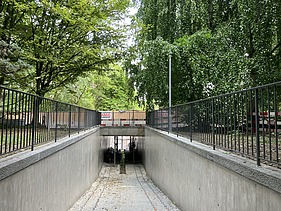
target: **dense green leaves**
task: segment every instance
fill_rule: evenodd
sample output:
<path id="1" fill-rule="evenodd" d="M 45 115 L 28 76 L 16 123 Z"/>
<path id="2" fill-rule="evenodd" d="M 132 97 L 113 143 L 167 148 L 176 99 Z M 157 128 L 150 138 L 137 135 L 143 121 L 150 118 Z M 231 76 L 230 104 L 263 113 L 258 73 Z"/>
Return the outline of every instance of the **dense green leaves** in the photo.
<path id="1" fill-rule="evenodd" d="M 67 85 L 67 87 L 54 90 L 48 93 L 47 96 L 50 98 L 59 100 L 65 102 L 82 106 L 88 108 L 99 110 L 125 110 L 138 108 L 134 104 L 134 93 L 130 91 L 129 83 L 128 82 L 128 78 L 124 71 L 118 66 L 112 66 L 110 71 L 102 72 L 104 73 L 98 74 L 93 72 L 88 74 L 87 77 L 79 77 L 77 83 Z"/>
<path id="2" fill-rule="evenodd" d="M 131 55 L 131 62 L 127 62 L 127 69 L 138 86 L 139 94 L 151 109 L 155 105 L 168 106 L 168 83 L 167 79 L 168 71 L 168 55 L 171 54 L 173 58 L 172 85 L 172 104 L 177 104 L 210 96 L 233 91 L 280 80 L 281 66 L 281 46 L 280 41 L 281 21 L 280 0 L 259 1 L 233 0 L 226 1 L 222 0 L 209 1 L 177 0 L 173 1 L 167 0 L 157 0 L 153 1 L 141 0 L 138 16 L 145 25 L 136 45 L 138 59 Z"/>
<path id="3" fill-rule="evenodd" d="M 3 85 L 6 80 L 6 83 L 12 83 L 20 78 L 22 79 L 22 74 L 23 70 L 27 70 L 31 68 L 33 68 L 21 59 L 22 52 L 20 48 L 15 44 L 10 45 L 6 42 L 2 40 L 1 42 L 0 40 L 0 66 L 1 70 L 0 77 L 0 85 Z"/>
<path id="4" fill-rule="evenodd" d="M 0 2 L 0 68 L 0 84 L 14 85 L 43 96 L 52 90 L 51 95 L 62 99 L 62 95 L 55 94 L 63 87 L 67 86 L 62 92 L 71 103 L 81 103 L 80 99 L 89 99 L 83 101 L 83 106 L 90 106 L 97 109 L 122 109 L 133 105 L 131 101 L 136 89 L 138 100 L 149 107 L 168 105 L 168 57 L 172 54 L 172 101 L 174 105 L 210 96 L 276 81 L 281 79 L 281 0 L 208 0 L 204 1 L 184 0 L 139 0 L 139 10 L 134 22 L 134 28 L 130 32 L 136 32 L 136 43 L 128 49 L 124 48 L 125 29 L 120 22 L 125 16 L 130 0 L 113 0 L 105 1 L 97 0 L 57 1 L 39 0 L 5 0 Z M 111 64 L 120 59 L 126 54 L 125 68 L 126 74 L 118 67 Z M 119 99 L 128 99 L 125 103 Z"/>
<path id="5" fill-rule="evenodd" d="M 43 96 L 48 92 L 53 89 L 64 86 L 69 83 L 77 81 L 78 77 L 85 75 L 90 71 L 100 71 L 108 68 L 109 64 L 118 58 L 120 44 L 119 38 L 123 37 L 122 31 L 114 25 L 121 17 L 128 5 L 129 0 L 113 0 L 104 2 L 99 0 L 88 0 L 66 1 L 62 0 L 50 1 L 45 0 L 25 1 L 6 0 L 1 2 L 0 7 L 1 39 L 9 45 L 17 45 L 23 52 L 21 58 L 33 68 L 25 69 L 20 69 L 22 78 L 17 77 L 15 82 L 24 88 L 30 90 L 39 95 Z M 5 74 L 6 81 L 9 75 Z"/>

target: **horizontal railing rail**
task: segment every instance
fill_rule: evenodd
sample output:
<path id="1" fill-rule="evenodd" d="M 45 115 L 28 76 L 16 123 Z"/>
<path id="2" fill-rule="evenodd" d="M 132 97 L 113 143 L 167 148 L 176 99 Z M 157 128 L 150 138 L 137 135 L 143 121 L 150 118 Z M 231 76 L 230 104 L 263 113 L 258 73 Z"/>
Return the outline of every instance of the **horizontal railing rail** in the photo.
<path id="1" fill-rule="evenodd" d="M 219 148 L 251 158 L 256 160 L 258 166 L 262 162 L 270 165 L 274 165 L 280 168 L 281 148 L 281 82 L 277 82 L 271 84 L 209 98 L 171 107 L 153 111 L 147 112 L 147 125 L 152 127 L 171 132 L 188 137 L 191 141 L 195 140 L 212 146 L 214 149 Z"/>
<path id="2" fill-rule="evenodd" d="M 0 155 L 4 155 L 12 152 L 16 152 L 23 149 L 29 149 L 34 150 L 34 147 L 40 144 L 52 141 L 56 141 L 61 138 L 95 126 L 100 125 L 101 119 L 100 112 L 65 103 L 45 98 L 0 86 L 0 121 L 1 135 L 0 142 L 1 146 L 0 151 Z"/>

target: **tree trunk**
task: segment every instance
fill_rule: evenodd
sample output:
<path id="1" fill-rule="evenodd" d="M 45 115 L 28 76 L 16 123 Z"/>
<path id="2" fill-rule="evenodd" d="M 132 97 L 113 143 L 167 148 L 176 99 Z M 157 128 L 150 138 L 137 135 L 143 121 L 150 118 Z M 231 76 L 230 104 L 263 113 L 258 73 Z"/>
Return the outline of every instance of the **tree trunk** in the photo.
<path id="1" fill-rule="evenodd" d="M 1 75 L 0 78 L 0 86 L 3 85 L 4 85 L 4 80 L 5 82 L 4 78 L 5 79 L 3 75 Z"/>
<path id="2" fill-rule="evenodd" d="M 208 25 L 209 29 L 213 31 L 215 27 L 214 28 L 214 24 L 213 21 L 214 23 L 213 16 L 213 7 L 212 0 L 208 0 Z"/>

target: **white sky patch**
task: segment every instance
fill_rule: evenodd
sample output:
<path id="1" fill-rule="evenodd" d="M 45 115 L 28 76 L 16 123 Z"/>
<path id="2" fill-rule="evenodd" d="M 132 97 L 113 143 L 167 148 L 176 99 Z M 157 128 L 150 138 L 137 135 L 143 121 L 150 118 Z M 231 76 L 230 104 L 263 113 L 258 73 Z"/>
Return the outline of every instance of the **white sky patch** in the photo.
<path id="1" fill-rule="evenodd" d="M 215 87 L 213 83 L 212 82 L 208 82 L 204 88 L 204 92 L 208 95 L 206 96 L 210 96 L 210 94 L 213 90 Z"/>
<path id="2" fill-rule="evenodd" d="M 139 9 L 135 7 L 131 7 L 128 9 L 128 13 L 124 19 L 124 20 L 123 24 L 127 27 L 129 27 L 127 34 L 127 46 L 132 46 L 134 43 L 134 33 L 130 28 L 131 23 L 132 25 L 132 17 L 135 16 L 138 10 Z"/>

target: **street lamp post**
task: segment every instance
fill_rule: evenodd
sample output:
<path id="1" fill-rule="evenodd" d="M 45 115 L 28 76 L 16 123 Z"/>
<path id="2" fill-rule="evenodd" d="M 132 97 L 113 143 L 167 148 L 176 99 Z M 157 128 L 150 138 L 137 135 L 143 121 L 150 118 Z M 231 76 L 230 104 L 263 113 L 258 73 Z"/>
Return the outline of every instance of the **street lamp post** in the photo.
<path id="1" fill-rule="evenodd" d="M 172 72 L 171 74 L 172 68 L 172 60 L 171 62 L 172 57 L 170 53 L 169 58 L 169 111 L 168 118 L 169 116 L 168 121 L 168 130 L 171 131 L 172 131 L 172 117 L 171 113 L 172 101 L 171 103 L 172 97 L 171 91 L 172 81 Z"/>

